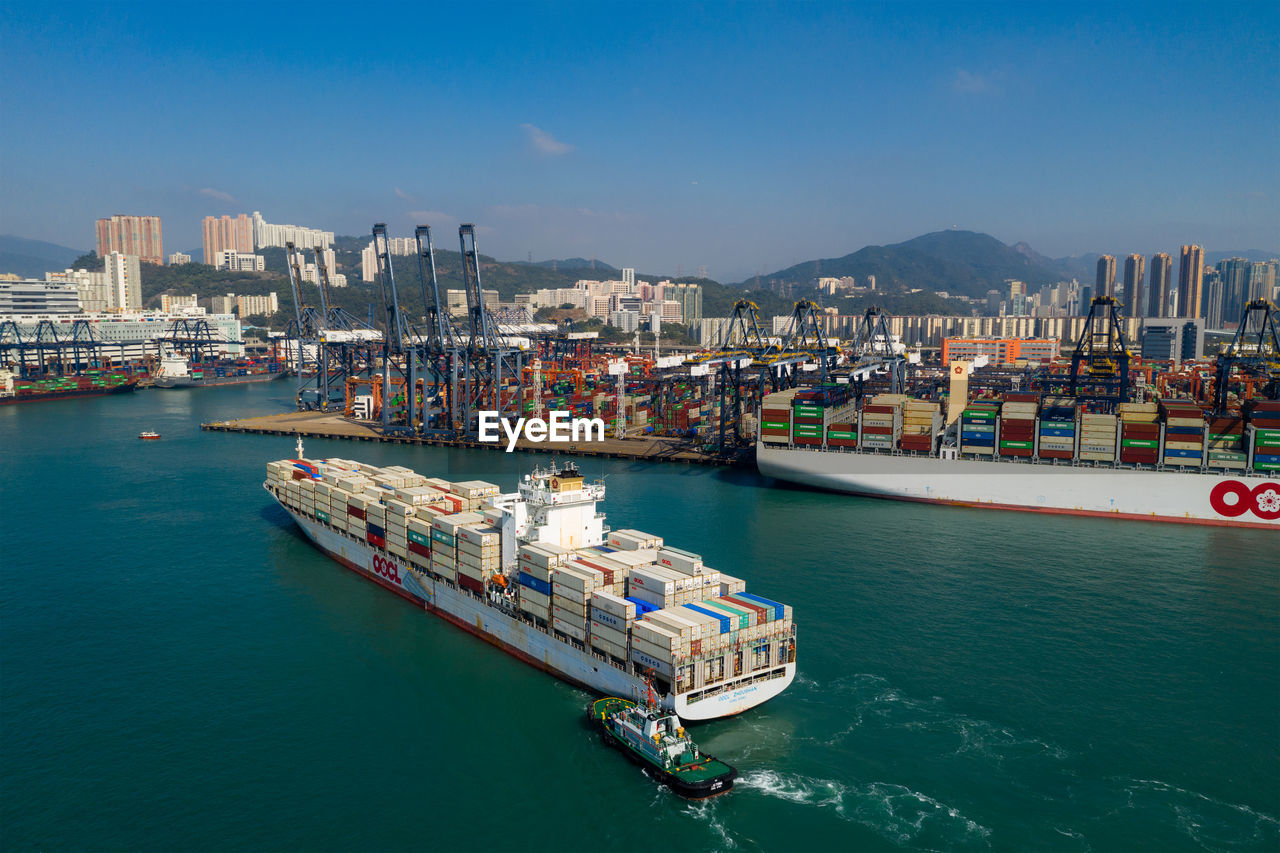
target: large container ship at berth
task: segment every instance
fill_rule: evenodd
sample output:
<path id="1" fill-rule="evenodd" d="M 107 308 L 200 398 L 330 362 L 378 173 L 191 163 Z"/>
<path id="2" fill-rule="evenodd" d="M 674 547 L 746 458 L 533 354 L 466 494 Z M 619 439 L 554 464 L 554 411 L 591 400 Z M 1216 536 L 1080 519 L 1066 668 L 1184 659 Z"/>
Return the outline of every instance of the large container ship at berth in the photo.
<path id="1" fill-rule="evenodd" d="M 1071 398 L 1011 393 L 997 399 L 971 399 L 948 425 L 940 404 L 889 393 L 854 402 L 848 384 L 770 393 L 762 402 L 756 464 L 762 474 L 792 483 L 866 496 L 967 506 L 1280 530 L 1280 402 L 1250 400 L 1238 413 L 1220 418 L 1187 401 L 1119 403 L 1111 413 L 1091 411 L 1088 403 Z"/>
<path id="2" fill-rule="evenodd" d="M 130 374 L 94 369 L 82 375 L 59 376 L 31 379 L 24 379 L 7 370 L 0 370 L 0 405 L 126 393 L 134 391 L 138 382 L 138 377 Z"/>
<path id="3" fill-rule="evenodd" d="M 164 353 L 152 375 L 154 386 L 160 388 L 183 388 L 252 383 L 279 379 L 287 374 L 279 360 L 242 359 L 209 360 L 205 361 L 190 360 L 184 355 Z"/>
<path id="4" fill-rule="evenodd" d="M 791 607 L 747 591 L 745 581 L 706 566 L 699 555 L 666 545 L 661 537 L 635 530 L 610 531 L 597 507 L 606 492 L 603 483 L 587 483 L 574 467 L 534 469 L 511 494 L 483 481 L 453 482 L 426 477 L 402 467 L 381 468 L 344 459 L 306 460 L 299 441 L 298 458 L 269 463 L 265 487 L 318 548 L 349 569 L 540 669 L 598 693 L 640 700 L 652 683 L 663 707 L 690 721 L 707 720 L 740 713 L 781 694 L 795 677 L 796 636 Z"/>

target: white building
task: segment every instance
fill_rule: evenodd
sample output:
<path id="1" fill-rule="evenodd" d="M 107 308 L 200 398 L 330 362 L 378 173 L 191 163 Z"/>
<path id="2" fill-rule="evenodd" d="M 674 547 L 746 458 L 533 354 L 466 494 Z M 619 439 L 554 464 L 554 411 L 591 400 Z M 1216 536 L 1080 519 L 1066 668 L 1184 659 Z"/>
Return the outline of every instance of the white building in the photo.
<path id="1" fill-rule="evenodd" d="M 679 323 L 683 322 L 683 309 L 682 305 L 679 301 L 671 300 L 665 300 L 660 303 L 660 311 L 652 311 L 651 313 L 659 314 L 663 322 L 670 322 Z M 659 308 L 659 303 L 655 303 L 654 308 Z"/>
<path id="2" fill-rule="evenodd" d="M 465 289 L 448 289 L 446 293 L 446 309 L 448 314 L 464 315 L 468 313 L 468 308 Z M 482 289 L 481 293 L 484 304 L 490 310 L 496 310 L 499 302 L 499 294 L 497 290 Z"/>
<path id="3" fill-rule="evenodd" d="M 254 248 L 283 247 L 289 242 L 302 249 L 323 248 L 331 246 L 334 242 L 334 233 L 295 225 L 278 225 L 266 223 L 260 213 L 256 211 L 252 213 Z"/>
<path id="4" fill-rule="evenodd" d="M 348 287 L 348 280 L 345 274 L 331 272 L 329 277 L 331 287 Z"/>
<path id="5" fill-rule="evenodd" d="M 87 312 L 101 312 L 107 310 L 106 271 L 95 271 L 66 269 L 62 272 L 46 272 L 45 282 L 68 284 L 75 288 L 79 297 L 80 310 Z"/>
<path id="6" fill-rule="evenodd" d="M 238 315 L 243 318 L 251 316 L 264 315 L 273 315 L 279 310 L 277 292 L 272 292 L 265 296 L 242 295 L 237 298 Z"/>
<path id="7" fill-rule="evenodd" d="M 265 260 L 262 255 L 252 254 L 248 255 L 232 250 L 222 250 L 215 255 L 215 265 L 217 269 L 239 272 L 260 272 L 265 270 Z"/>
<path id="8" fill-rule="evenodd" d="M 187 296 L 164 294 L 161 295 L 161 311 L 167 313 L 188 309 L 194 309 L 198 307 L 198 295 L 194 293 Z M 175 262 L 170 261 L 171 264 Z"/>
<path id="9" fill-rule="evenodd" d="M 192 259 L 191 255 L 179 252 L 176 252 L 169 255 L 168 262 L 171 265 L 192 263 Z"/>
<path id="10" fill-rule="evenodd" d="M 138 360 L 148 355 L 155 355 L 159 347 L 157 339 L 170 332 L 176 319 L 202 319 L 208 322 L 213 340 L 225 342 L 218 344 L 219 354 L 236 357 L 244 354 L 241 326 L 239 319 L 229 314 L 211 315 L 198 308 L 169 313 L 161 312 L 82 313 L 66 314 L 19 314 L 7 319 L 13 319 L 23 337 L 34 336 L 40 323 L 46 320 L 52 323 L 59 337 L 70 339 L 74 322 L 82 320 L 89 322 L 95 341 L 124 344 L 121 349 L 111 348 L 105 352 L 112 359 Z"/>
<path id="11" fill-rule="evenodd" d="M 376 251 L 372 242 L 370 242 L 367 247 L 362 250 L 361 255 L 361 276 L 363 281 L 368 282 L 373 282 L 377 280 L 377 271 L 378 267 Z"/>
<path id="12" fill-rule="evenodd" d="M 630 333 L 636 331 L 640 323 L 640 315 L 638 311 L 622 310 L 617 311 L 613 311 L 610 316 L 610 324 L 618 328 L 623 332 Z"/>
<path id="13" fill-rule="evenodd" d="M 303 281 L 319 285 L 319 273 L 317 265 L 313 262 L 300 265 L 300 271 Z M 333 249 L 323 249 L 321 253 L 326 269 L 329 273 L 330 283 L 333 284 L 334 271 L 336 267 L 336 256 Z"/>
<path id="14" fill-rule="evenodd" d="M 229 293 L 225 296 L 215 296 L 210 298 L 211 306 L 211 313 L 215 315 L 230 315 L 238 306 L 238 299 L 234 293 Z"/>
<path id="15" fill-rule="evenodd" d="M 78 291 L 74 285 L 68 283 L 31 280 L 0 280 L 0 316 L 6 317 L 19 314 L 79 314 L 81 310 Z"/>
<path id="16" fill-rule="evenodd" d="M 622 268 L 622 279 L 628 288 L 627 292 L 630 293 L 635 284 L 635 272 L 634 268 Z"/>
<path id="17" fill-rule="evenodd" d="M 532 295 L 531 305 L 535 308 L 558 308 L 568 303 L 575 308 L 584 308 L 588 294 L 585 290 L 574 288 L 558 288 L 556 289 L 541 289 Z"/>
<path id="18" fill-rule="evenodd" d="M 105 278 L 107 301 L 106 311 L 140 310 L 142 306 L 139 256 L 112 252 L 105 260 Z"/>

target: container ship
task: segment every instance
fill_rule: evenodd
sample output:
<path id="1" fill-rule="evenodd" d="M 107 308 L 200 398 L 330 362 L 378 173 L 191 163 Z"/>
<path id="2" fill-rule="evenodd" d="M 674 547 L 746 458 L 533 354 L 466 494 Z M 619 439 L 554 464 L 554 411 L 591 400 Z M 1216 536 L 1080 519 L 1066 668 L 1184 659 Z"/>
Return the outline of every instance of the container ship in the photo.
<path id="1" fill-rule="evenodd" d="M 1010 393 L 999 399 L 970 401 L 950 425 L 944 421 L 941 404 L 890 393 L 852 402 L 847 384 L 767 394 L 761 408 L 756 464 L 761 474 L 797 484 L 866 496 L 977 507 L 1280 530 L 1280 402 L 1248 402 L 1239 414 L 1219 418 L 1188 402 L 1120 403 L 1112 414 L 1090 411 L 1088 403 L 1072 398 Z"/>
<path id="2" fill-rule="evenodd" d="M 198 387 L 268 381 L 283 377 L 287 374 L 279 361 L 250 359 L 193 361 L 183 355 L 162 354 L 160 362 L 152 375 L 154 386 L 161 388 L 175 388 Z"/>
<path id="3" fill-rule="evenodd" d="M 347 568 L 542 670 L 598 693 L 641 701 L 652 684 L 662 707 L 694 722 L 738 714 L 779 695 L 794 680 L 796 639 L 792 607 L 746 591 L 745 581 L 706 566 L 699 555 L 665 545 L 660 537 L 630 529 L 610 531 L 597 507 L 606 492 L 603 483 L 587 483 L 574 467 L 537 469 L 524 477 L 513 494 L 485 481 L 454 482 L 422 476 L 404 467 L 377 467 L 344 459 L 306 460 L 299 440 L 298 457 L 269 463 L 265 486 L 316 547 Z"/>
<path id="4" fill-rule="evenodd" d="M 0 405 L 112 394 L 126 393 L 135 390 L 139 378 L 129 374 L 98 370 L 91 370 L 80 376 L 59 376 L 36 379 L 21 379 L 8 370 L 0 370 Z"/>

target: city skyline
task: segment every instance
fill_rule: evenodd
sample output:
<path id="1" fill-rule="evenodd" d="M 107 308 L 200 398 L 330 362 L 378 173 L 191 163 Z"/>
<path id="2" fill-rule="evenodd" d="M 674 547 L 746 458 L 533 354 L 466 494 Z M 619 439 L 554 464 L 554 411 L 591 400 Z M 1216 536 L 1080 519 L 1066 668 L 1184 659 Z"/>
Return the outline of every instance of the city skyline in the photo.
<path id="1" fill-rule="evenodd" d="M 262 210 L 268 219 L 361 236 L 378 220 L 405 237 L 422 221 L 446 233 L 462 219 L 479 225 L 482 251 L 503 259 L 590 257 L 672 274 L 708 266 L 711 278 L 728 281 L 956 226 L 1031 245 L 1048 256 L 1155 254 L 1193 243 L 1214 250 L 1274 249 L 1280 202 L 1274 140 L 1280 133 L 1275 5 L 1241 4 L 1227 8 L 1134 6 L 1061 9 L 992 6 L 981 22 L 965 6 L 805 7 L 804 17 L 781 8 L 654 7 L 641 10 L 553 6 L 505 6 L 483 44 L 465 36 L 422 47 L 360 20 L 342 30 L 268 7 L 258 14 L 264 30 L 294 33 L 265 53 L 235 40 L 190 46 L 209 13 L 140 3 L 109 10 L 74 5 L 8 11 L 0 25 L 10 49 L 0 61 L 11 86 L 0 134 L 4 196 L 0 232 L 78 247 L 92 246 L 88 222 L 123 211 L 161 216 L 170 248 L 186 251 L 200 246 L 202 219 Z M 1092 129 L 1097 115 L 1120 115 L 1149 129 L 1137 143 Z M 303 135 L 280 114 L 333 115 L 356 103 L 363 118 L 324 122 Z M 1232 44 L 1230 63 L 1167 48 L 1189 39 Z M 466 32 L 456 10 L 433 10 L 436 31 Z M 204 88 L 233 118 L 184 93 Z M 95 97 L 105 86 L 135 94 L 127 102 Z M 1221 135 L 1244 116 L 1256 132 Z M 267 79 L 290 91 L 285 100 L 265 94 Z M 420 104 L 403 94 L 425 79 Z M 55 133 L 90 122 L 94 134 Z M 36 58 L 52 53 L 63 58 L 52 70 Z"/>

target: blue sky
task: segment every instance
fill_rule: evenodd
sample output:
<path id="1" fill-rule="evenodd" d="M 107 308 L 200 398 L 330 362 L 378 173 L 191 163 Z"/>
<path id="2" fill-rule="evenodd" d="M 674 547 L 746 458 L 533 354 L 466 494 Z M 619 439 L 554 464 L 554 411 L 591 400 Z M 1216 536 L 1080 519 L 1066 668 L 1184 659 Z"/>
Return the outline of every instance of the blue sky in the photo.
<path id="1" fill-rule="evenodd" d="M 0 232 L 88 248 L 95 218 L 116 213 L 156 213 L 164 218 L 166 251 L 199 247 L 202 216 L 260 210 L 267 219 L 364 235 L 376 220 L 407 236 L 424 220 L 451 249 L 458 220 L 478 223 L 481 251 L 507 259 L 589 256 L 649 271 L 692 274 L 701 264 L 723 281 L 958 225 L 1058 256 L 1092 251 L 1149 253 L 1196 241 L 1211 249 L 1280 247 L 1280 4 L 713 4 L 150 4 L 5 4 L 0 12 Z"/>

